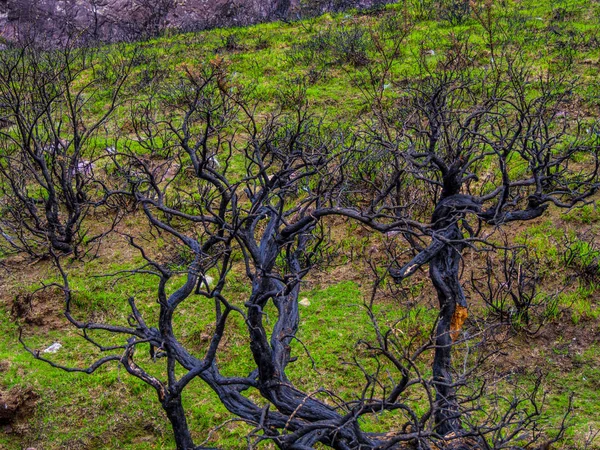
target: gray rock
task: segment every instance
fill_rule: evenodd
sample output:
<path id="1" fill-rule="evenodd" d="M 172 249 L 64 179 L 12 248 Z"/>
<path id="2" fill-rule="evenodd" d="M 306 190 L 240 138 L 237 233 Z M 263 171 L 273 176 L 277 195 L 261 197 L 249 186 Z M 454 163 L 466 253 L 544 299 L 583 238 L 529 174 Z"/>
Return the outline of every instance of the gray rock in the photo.
<path id="1" fill-rule="evenodd" d="M 299 0 L 0 0 L 0 35 L 9 39 L 28 29 L 42 34 L 48 41 L 59 42 L 70 34 L 80 34 L 83 30 L 85 35 L 92 39 L 117 40 L 154 35 L 167 28 L 173 28 L 190 31 L 216 27 L 238 26 L 285 18 L 294 18 L 303 13 L 322 13 L 332 9 L 339 9 L 355 7 L 363 8 L 392 1 L 390 0 L 347 0 L 335 3 L 323 0 L 311 0 L 303 2 Z M 339 6 L 333 7 L 333 3 Z"/>

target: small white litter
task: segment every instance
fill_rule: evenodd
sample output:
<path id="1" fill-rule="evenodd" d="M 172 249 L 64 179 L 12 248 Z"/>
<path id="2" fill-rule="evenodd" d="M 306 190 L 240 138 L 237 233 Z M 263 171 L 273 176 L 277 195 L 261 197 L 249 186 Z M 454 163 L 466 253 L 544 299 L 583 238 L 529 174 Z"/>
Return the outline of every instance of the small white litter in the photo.
<path id="1" fill-rule="evenodd" d="M 307 297 L 303 298 L 298 302 L 300 306 L 301 305 L 306 307 L 309 306 L 311 304 Z"/>
<path id="2" fill-rule="evenodd" d="M 78 162 L 76 167 L 72 170 L 71 171 L 71 175 L 74 176 L 77 174 L 80 174 L 85 176 L 89 176 L 93 174 L 93 170 L 95 166 L 95 164 L 89 161 L 85 160 L 82 160 Z"/>
<path id="3" fill-rule="evenodd" d="M 221 167 L 221 165 L 218 160 L 216 156 L 217 155 L 213 155 L 208 158 L 208 165 L 210 168 L 217 169 Z"/>
<path id="4" fill-rule="evenodd" d="M 55 353 L 62 348 L 62 345 L 59 343 L 53 343 L 53 344 L 44 350 L 43 349 L 43 353 Z"/>
<path id="5" fill-rule="evenodd" d="M 213 277 L 207 275 L 205 276 L 204 276 L 200 283 L 201 289 L 211 289 L 214 281 Z"/>

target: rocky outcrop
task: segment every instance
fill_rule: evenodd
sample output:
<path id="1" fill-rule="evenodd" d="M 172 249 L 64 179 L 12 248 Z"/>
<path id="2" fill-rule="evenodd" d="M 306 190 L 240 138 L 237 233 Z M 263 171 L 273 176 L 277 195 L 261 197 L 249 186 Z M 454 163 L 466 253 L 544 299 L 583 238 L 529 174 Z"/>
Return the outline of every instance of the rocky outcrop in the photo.
<path id="1" fill-rule="evenodd" d="M 173 28 L 185 31 L 192 31 L 209 28 L 245 25 L 272 20 L 285 19 L 354 7 L 363 8 L 389 2 L 389 0 L 0 0 L 0 34 L 6 38 L 13 39 L 18 36 L 32 33 L 42 35 L 48 42 L 64 40 L 68 35 L 108 41 L 134 39 L 156 35 L 166 28 Z"/>

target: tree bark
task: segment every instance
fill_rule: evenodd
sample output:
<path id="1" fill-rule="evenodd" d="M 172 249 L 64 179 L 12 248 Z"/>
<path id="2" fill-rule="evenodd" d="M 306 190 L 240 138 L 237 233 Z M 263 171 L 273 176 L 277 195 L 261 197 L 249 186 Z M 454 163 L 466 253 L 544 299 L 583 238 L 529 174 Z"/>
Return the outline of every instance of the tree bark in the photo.
<path id="1" fill-rule="evenodd" d="M 451 324 L 457 303 L 466 308 L 466 302 L 459 279 L 459 268 L 462 246 L 446 244 L 430 262 L 430 277 L 437 292 L 440 310 L 438 323 L 435 336 L 435 351 L 433 367 L 434 384 L 436 389 L 435 416 L 435 421 L 438 433 L 444 435 L 461 429 L 460 415 L 455 390 L 453 384 L 451 355 L 452 351 Z M 446 229 L 445 237 L 454 240 L 462 239 L 462 233 L 455 222 Z"/>
<path id="2" fill-rule="evenodd" d="M 190 433 L 180 395 L 168 395 L 162 403 L 162 406 L 168 418 L 171 423 L 176 443 L 177 450 L 193 450 L 196 448 Z"/>

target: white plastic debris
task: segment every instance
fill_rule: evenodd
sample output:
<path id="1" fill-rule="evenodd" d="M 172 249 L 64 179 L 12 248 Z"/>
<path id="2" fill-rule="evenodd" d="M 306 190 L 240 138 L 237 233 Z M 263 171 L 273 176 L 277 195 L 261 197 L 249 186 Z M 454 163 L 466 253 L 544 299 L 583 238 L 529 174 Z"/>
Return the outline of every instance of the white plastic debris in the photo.
<path id="1" fill-rule="evenodd" d="M 210 168 L 217 169 L 221 167 L 221 166 L 217 158 L 216 159 L 216 155 L 213 155 L 208 158 L 208 163 Z"/>
<path id="2" fill-rule="evenodd" d="M 298 301 L 299 305 L 306 306 L 304 307 L 310 306 L 311 303 L 310 302 L 308 299 L 309 298 L 304 297 L 306 298 L 302 298 L 299 302 Z"/>
<path id="3" fill-rule="evenodd" d="M 209 276 L 210 275 L 205 275 L 202 280 L 201 283 L 201 289 L 206 289 L 210 290 L 214 281 L 213 277 Z"/>
<path id="4" fill-rule="evenodd" d="M 76 167 L 72 171 L 72 175 L 79 174 L 86 176 L 88 176 L 92 175 L 95 165 L 91 162 L 86 160 L 82 160 L 78 162 Z"/>
<path id="5" fill-rule="evenodd" d="M 43 349 L 43 353 L 55 353 L 59 351 L 62 347 L 63 346 L 59 343 L 53 343 L 53 344 L 44 350 Z"/>

